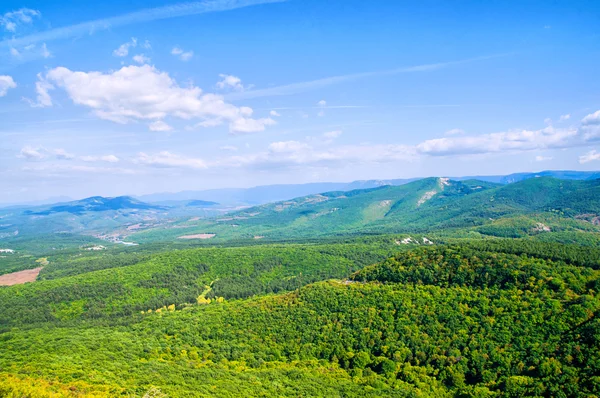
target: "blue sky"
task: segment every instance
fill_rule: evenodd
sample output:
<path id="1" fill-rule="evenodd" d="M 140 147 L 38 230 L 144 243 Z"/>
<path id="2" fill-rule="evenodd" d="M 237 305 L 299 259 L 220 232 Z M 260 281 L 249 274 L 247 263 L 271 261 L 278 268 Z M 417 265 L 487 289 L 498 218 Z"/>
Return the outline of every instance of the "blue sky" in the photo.
<path id="1" fill-rule="evenodd" d="M 159 1 L 101 2 L 8 0 L 0 5 L 0 177 L 3 186 L 0 202 L 31 201 L 59 195 L 74 197 L 132 194 L 283 183 L 436 176 L 494 174 L 551 169 L 600 170 L 600 4 L 596 1 L 452 1 L 394 2 L 390 1 L 226 0 L 186 3 Z"/>

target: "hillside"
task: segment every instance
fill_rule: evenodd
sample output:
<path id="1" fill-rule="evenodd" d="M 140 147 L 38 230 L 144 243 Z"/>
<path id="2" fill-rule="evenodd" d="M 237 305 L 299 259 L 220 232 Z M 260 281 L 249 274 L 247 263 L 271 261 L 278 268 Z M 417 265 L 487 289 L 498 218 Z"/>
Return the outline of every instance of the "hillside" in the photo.
<path id="1" fill-rule="evenodd" d="M 279 201 L 289 200 L 298 197 L 333 191 L 349 191 L 359 189 L 370 189 L 387 185 L 400 186 L 423 178 L 400 178 L 398 179 L 384 179 L 358 180 L 350 182 L 328 182 L 297 184 L 285 184 L 267 185 L 248 188 L 229 188 L 192 191 L 192 190 L 173 193 L 159 193 L 143 195 L 137 197 L 141 200 L 149 202 L 158 202 L 202 199 L 230 205 L 259 205 Z M 568 180 L 590 180 L 600 178 L 600 172 L 594 172 L 559 170 L 546 170 L 546 171 L 526 173 L 516 173 L 507 175 L 475 176 L 462 176 L 450 177 L 450 179 L 458 181 L 471 180 L 476 180 L 502 184 L 507 184 L 539 177 L 551 177 Z"/>
<path id="2" fill-rule="evenodd" d="M 136 316 L 122 314 L 116 323 L 92 317 L 80 322 L 71 316 L 87 306 L 76 299 L 68 307 L 60 296 L 45 294 L 54 312 L 65 319 L 60 323 L 0 331 L 0 389 L 4 394 L 37 392 L 42 397 L 53 391 L 63 396 L 142 396 L 150 391 L 168 396 L 374 396 L 592 396 L 600 392 L 597 375 L 600 370 L 598 313 L 600 304 L 596 295 L 600 271 L 589 266 L 585 250 L 567 247 L 547 251 L 548 246 L 526 244 L 519 249 L 539 254 L 519 255 L 503 252 L 503 247 L 512 247 L 509 240 L 493 247 L 443 246 L 409 250 L 354 274 L 350 280 L 335 280 L 307 285 L 294 292 L 239 300 L 207 300 L 203 294 L 194 302 L 147 310 Z M 147 274 L 136 285 L 144 286 L 155 279 Z M 26 297 L 33 286 L 22 286 L 19 294 Z M 189 270 L 202 271 L 202 265 L 189 262 Z M 28 322 L 20 309 L 15 318 Z M 104 297 L 100 301 L 112 308 L 112 301 Z M 119 292 L 107 279 L 106 287 Z"/>
<path id="3" fill-rule="evenodd" d="M 464 231 L 470 230 L 483 234 L 503 236 L 523 236 L 551 230 L 571 233 L 584 232 L 598 232 L 596 219 L 600 214 L 600 180 L 582 181 L 541 178 L 530 179 L 507 185 L 502 185 L 475 180 L 455 181 L 442 178 L 429 178 L 397 186 L 387 186 L 364 190 L 327 192 L 245 209 L 216 219 L 181 223 L 178 230 L 159 228 L 133 234 L 130 238 L 141 242 L 163 239 L 174 239 L 185 234 L 200 233 L 214 234 L 214 240 L 251 238 L 285 239 L 360 233 L 431 233 L 444 228 L 447 234 L 460 229 Z"/>
<path id="4" fill-rule="evenodd" d="M 223 213 L 226 209 L 216 208 L 217 203 L 205 201 L 189 201 L 165 205 L 149 204 L 127 196 L 109 198 L 97 196 L 80 200 L 50 205 L 27 207 L 17 207 L 0 209 L 0 240 L 4 240 L 9 245 L 15 245 L 15 240 L 32 238 L 36 236 L 51 234 L 72 234 L 104 236 L 110 236 L 111 241 L 118 241 L 123 233 L 171 222 L 184 217 L 204 217 Z"/>

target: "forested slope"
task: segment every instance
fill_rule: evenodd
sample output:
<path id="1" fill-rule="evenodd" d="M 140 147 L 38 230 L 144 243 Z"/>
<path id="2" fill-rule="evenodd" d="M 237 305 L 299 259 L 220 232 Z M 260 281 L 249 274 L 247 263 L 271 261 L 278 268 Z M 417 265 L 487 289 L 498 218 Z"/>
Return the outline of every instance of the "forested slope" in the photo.
<path id="1" fill-rule="evenodd" d="M 442 178 L 427 178 L 399 186 L 388 186 L 372 189 L 343 192 L 329 192 L 251 208 L 209 221 L 201 220 L 195 223 L 183 223 L 180 229 L 165 228 L 153 229 L 134 234 L 130 237 L 143 243 L 163 239 L 174 239 L 182 235 L 201 232 L 215 234 L 214 242 L 236 238 L 296 239 L 319 236 L 335 236 L 355 234 L 406 233 L 429 233 L 443 229 L 447 232 L 471 230 L 487 235 L 513 237 L 535 235 L 549 230 L 563 232 L 563 236 L 557 240 L 576 241 L 579 237 L 577 232 L 600 232 L 600 180 L 581 181 L 556 179 L 546 177 L 531 179 L 503 186 L 478 180 L 455 181 Z"/>
<path id="2" fill-rule="evenodd" d="M 600 335 L 597 262 L 582 250 L 567 246 L 554 248 L 527 242 L 508 253 L 502 251 L 502 243 L 440 246 L 407 250 L 377 265 L 366 267 L 349 279 L 310 284 L 294 292 L 242 300 L 201 302 L 190 307 L 167 309 L 137 317 L 122 317 L 119 326 L 92 320 L 4 331 L 0 336 L 0 367 L 5 391 L 39 383 L 55 382 L 39 389 L 47 391 L 64 389 L 64 396 L 97 392 L 107 395 L 142 395 L 154 386 L 169 396 L 481 396 L 521 396 L 588 397 L 600 394 Z"/>

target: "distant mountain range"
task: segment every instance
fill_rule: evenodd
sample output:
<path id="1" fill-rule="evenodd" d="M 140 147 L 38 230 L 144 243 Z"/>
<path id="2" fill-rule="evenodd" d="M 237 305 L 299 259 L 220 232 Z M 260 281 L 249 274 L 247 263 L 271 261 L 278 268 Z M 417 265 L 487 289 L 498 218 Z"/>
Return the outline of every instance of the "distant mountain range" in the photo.
<path id="1" fill-rule="evenodd" d="M 358 189 L 368 189 L 388 185 L 397 187 L 423 178 L 410 178 L 408 179 L 369 180 L 360 180 L 347 183 L 324 182 L 320 183 L 267 185 L 250 188 L 231 188 L 194 191 L 184 191 L 176 193 L 160 193 L 138 196 L 137 198 L 146 202 L 157 202 L 191 200 L 199 200 L 212 201 L 227 205 L 257 205 L 325 192 L 336 191 L 348 191 Z M 508 184 L 538 177 L 551 177 L 568 180 L 590 180 L 600 178 L 600 171 L 543 171 L 535 173 L 517 173 L 506 175 L 478 176 L 448 177 L 452 180 L 458 181 L 471 180 L 477 180 L 502 184 Z"/>
<path id="2" fill-rule="evenodd" d="M 593 179 L 599 173 L 560 172 L 526 173 L 470 179 L 427 178 L 414 180 L 383 180 L 361 181 L 345 184 L 310 184 L 266 186 L 242 190 L 215 190 L 201 192 L 205 199 L 171 200 L 150 203 L 126 196 L 107 198 L 98 196 L 76 201 L 33 207 L 17 207 L 0 209 L 0 239 L 18 239 L 43 234 L 64 232 L 102 237 L 116 242 L 130 236 L 140 242 L 175 239 L 184 236 L 217 236 L 214 240 L 241 239 L 282 239 L 313 236 L 395 232 L 432 232 L 458 228 L 496 236 L 519 236 L 540 230 L 571 231 L 597 230 L 600 223 L 600 179 Z M 282 196 L 286 199 L 250 206 L 229 205 L 207 200 L 206 192 L 221 200 L 258 201 Z M 541 175 L 564 177 L 559 179 Z"/>
<path id="3" fill-rule="evenodd" d="M 97 212 L 113 210 L 123 210 L 127 209 L 138 210 L 165 210 L 165 207 L 149 204 L 127 196 L 122 196 L 113 198 L 109 198 L 97 196 L 71 202 L 50 206 L 46 209 L 42 209 L 37 211 L 33 210 L 25 210 L 23 214 L 30 215 L 48 215 L 55 213 L 65 212 L 79 215 L 88 212 Z"/>
<path id="4" fill-rule="evenodd" d="M 170 239 L 197 234 L 211 235 L 214 241 L 232 239 L 285 239 L 358 234 L 403 233 L 444 233 L 461 229 L 466 234 L 512 237 L 528 236 L 552 231 L 561 233 L 562 238 L 568 239 L 586 231 L 600 232 L 600 180 L 561 180 L 549 177 L 539 177 L 506 184 L 477 180 L 456 181 L 445 178 L 428 178 L 397 186 L 388 185 L 377 188 L 327 192 L 247 208 L 213 220 L 200 220 L 193 223 L 182 223 L 179 229 L 161 227 L 147 230 L 131 236 L 134 241 L 148 242 L 158 239 Z"/>
<path id="5" fill-rule="evenodd" d="M 190 190 L 172 193 L 166 192 L 136 196 L 129 199 L 161 206 L 174 207 L 186 206 L 191 207 L 207 207 L 221 205 L 225 207 L 260 205 L 324 192 L 339 191 L 349 191 L 359 189 L 369 189 L 387 185 L 400 186 L 424 178 L 409 178 L 407 179 L 361 180 L 350 182 L 328 182 L 297 184 L 280 184 L 260 186 L 249 188 L 230 188 L 203 190 Z M 448 177 L 452 180 L 458 181 L 471 180 L 477 180 L 502 184 L 508 184 L 538 177 L 551 177 L 567 180 L 591 180 L 600 178 L 600 171 L 588 171 L 550 170 L 532 173 L 517 173 L 506 175 Z M 64 203 L 92 201 L 103 197 L 93 197 L 75 201 L 70 198 L 62 196 L 33 202 L 8 204 L 0 204 L 0 208 L 15 207 L 27 207 L 49 205 L 55 206 Z M 109 207 L 118 202 L 120 198 L 113 198 L 113 203 L 106 203 Z"/>

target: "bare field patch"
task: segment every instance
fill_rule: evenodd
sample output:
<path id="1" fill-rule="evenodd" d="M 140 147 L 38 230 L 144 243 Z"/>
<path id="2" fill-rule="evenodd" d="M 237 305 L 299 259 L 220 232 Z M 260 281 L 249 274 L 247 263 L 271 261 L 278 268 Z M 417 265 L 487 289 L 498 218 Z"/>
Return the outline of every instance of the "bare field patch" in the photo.
<path id="1" fill-rule="evenodd" d="M 39 267 L 37 268 L 25 270 L 3 275 L 0 275 L 0 286 L 10 286 L 30 282 L 34 282 L 39 274 L 43 267 Z"/>
<path id="2" fill-rule="evenodd" d="M 201 233 L 203 234 L 198 234 L 179 236 L 178 239 L 208 239 L 212 238 L 217 235 L 215 234 Z"/>

